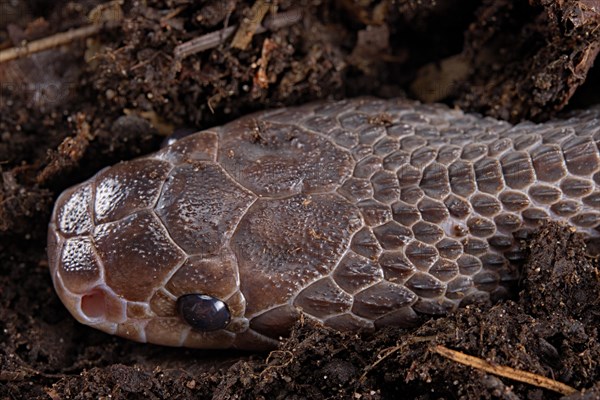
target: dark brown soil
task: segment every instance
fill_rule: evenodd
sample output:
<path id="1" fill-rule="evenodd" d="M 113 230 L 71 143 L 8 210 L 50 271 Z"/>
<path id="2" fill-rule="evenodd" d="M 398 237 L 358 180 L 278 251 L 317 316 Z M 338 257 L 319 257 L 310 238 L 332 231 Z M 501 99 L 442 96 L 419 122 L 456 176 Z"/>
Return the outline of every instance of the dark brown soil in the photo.
<path id="1" fill-rule="evenodd" d="M 598 260 L 586 257 L 582 240 L 568 228 L 550 224 L 540 228 L 538 238 L 525 244 L 532 250 L 518 295 L 489 309 L 467 308 L 411 331 L 388 330 L 369 336 L 339 334 L 308 323 L 300 324 L 277 352 L 261 354 L 175 349 L 138 344 L 103 334 L 74 322 L 53 292 L 45 256 L 46 227 L 53 201 L 60 191 L 114 162 L 154 150 L 175 127 L 203 128 L 231 120 L 250 111 L 329 97 L 340 98 L 357 95 L 398 96 L 406 94 L 423 100 L 440 101 L 514 121 L 525 119 L 543 120 L 561 111 L 568 103 L 584 108 L 599 102 L 600 70 L 591 68 L 600 47 L 600 2 L 591 0 L 558 2 L 466 1 L 278 1 L 277 12 L 302 11 L 300 20 L 288 19 L 288 26 L 255 35 L 244 50 L 230 47 L 231 38 L 221 45 L 180 59 L 175 57 L 176 45 L 252 17 L 251 5 L 238 1 L 211 1 L 160 0 L 125 4 L 102 13 L 106 26 L 101 33 L 0 65 L 0 399 L 167 398 L 319 399 L 472 398 L 543 399 L 561 397 L 558 393 L 462 365 L 436 354 L 439 345 L 484 359 L 495 365 L 508 366 L 558 380 L 580 391 L 568 398 L 600 398 L 600 274 Z M 76 3 L 16 0 L 0 3 L 0 53 L 14 45 L 88 25 L 100 14 L 97 0 Z"/>

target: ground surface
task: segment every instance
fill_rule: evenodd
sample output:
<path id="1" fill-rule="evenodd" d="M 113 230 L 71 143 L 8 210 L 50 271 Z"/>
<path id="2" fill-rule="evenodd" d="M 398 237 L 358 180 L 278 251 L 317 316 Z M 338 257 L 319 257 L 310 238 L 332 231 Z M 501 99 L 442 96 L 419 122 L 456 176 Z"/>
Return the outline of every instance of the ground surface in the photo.
<path id="1" fill-rule="evenodd" d="M 131 2 L 98 8 L 99 1 L 73 2 L 18 1 L 0 2 L 0 55 L 15 45 L 105 20 L 103 31 L 55 48 L 0 65 L 0 399 L 35 398 L 242 398 L 295 399 L 490 398 L 525 399 L 560 398 L 560 394 L 461 365 L 440 355 L 439 345 L 504 365 L 555 379 L 587 393 L 574 393 L 571 398 L 600 398 L 600 276 L 598 261 L 585 255 L 583 242 L 566 227 L 545 225 L 536 239 L 523 244 L 532 250 L 518 294 L 490 309 L 466 308 L 448 317 L 430 321 L 415 331 L 387 330 L 368 337 L 340 334 L 302 323 L 278 351 L 268 354 L 196 351 L 137 344 L 109 336 L 77 324 L 64 309 L 52 289 L 45 256 L 45 232 L 53 200 L 65 188 L 87 177 L 102 167 L 153 150 L 176 127 L 206 128 L 260 108 L 297 104 L 325 97 L 341 98 L 354 95 L 401 96 L 444 102 L 513 121 L 524 119 L 543 120 L 570 106 L 585 107 L 600 102 L 597 89 L 600 73 L 591 67 L 600 47 L 600 2 L 424 1 L 279 1 L 277 13 L 289 12 L 276 21 L 285 26 L 254 36 L 243 49 L 230 47 L 231 37 L 220 45 L 182 57 L 179 44 L 252 18 L 251 4 L 233 1 L 147 1 L 145 6 Z"/>

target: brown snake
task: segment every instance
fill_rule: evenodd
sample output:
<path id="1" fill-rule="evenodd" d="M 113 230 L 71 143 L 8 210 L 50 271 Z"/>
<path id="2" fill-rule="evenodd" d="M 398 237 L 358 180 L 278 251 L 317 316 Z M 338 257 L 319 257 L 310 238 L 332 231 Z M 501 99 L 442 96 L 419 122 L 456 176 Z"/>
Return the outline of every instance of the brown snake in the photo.
<path id="1" fill-rule="evenodd" d="M 185 137 L 151 155 L 106 168 L 87 181 L 64 192 L 57 201 L 49 228 L 48 253 L 54 286 L 65 305 L 80 322 L 137 341 L 176 346 L 257 349 L 273 348 L 302 313 L 338 330 L 373 330 L 386 325 L 412 326 L 428 315 L 439 315 L 467 303 L 499 298 L 507 294 L 507 284 L 518 278 L 518 267 L 525 256 L 518 243 L 546 218 L 570 223 L 590 238 L 600 237 L 600 108 L 583 111 L 568 119 L 539 124 L 527 122 L 514 125 L 437 105 L 426 105 L 401 99 L 383 100 L 363 98 L 266 111 Z"/>

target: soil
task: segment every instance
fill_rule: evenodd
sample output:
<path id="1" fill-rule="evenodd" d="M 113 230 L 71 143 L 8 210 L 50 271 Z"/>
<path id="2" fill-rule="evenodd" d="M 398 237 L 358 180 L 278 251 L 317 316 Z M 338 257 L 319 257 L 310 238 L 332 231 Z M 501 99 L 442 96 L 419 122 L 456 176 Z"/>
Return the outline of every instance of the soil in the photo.
<path id="1" fill-rule="evenodd" d="M 302 320 L 277 351 L 263 354 L 171 348 L 132 343 L 77 324 L 55 296 L 47 269 L 45 233 L 53 201 L 61 191 L 115 162 L 152 151 L 177 127 L 199 129 L 226 122 L 251 111 L 319 99 L 367 95 L 389 97 L 405 95 L 427 101 L 439 101 L 514 122 L 524 119 L 542 121 L 575 106 L 583 109 L 599 102 L 600 69 L 592 67 L 600 46 L 599 1 L 399 1 L 280 1 L 266 9 L 266 19 L 284 15 L 264 33 L 233 39 L 182 58 L 180 44 L 232 25 L 251 31 L 253 18 L 262 5 L 235 1 L 207 1 L 163 0 L 116 3 L 19 0 L 0 3 L 0 55 L 16 45 L 97 23 L 104 27 L 98 32 L 40 52 L 30 52 L 16 60 L 0 63 L 0 399 L 168 398 L 313 399 L 476 398 L 539 399 L 561 398 L 561 393 L 485 371 L 478 365 L 466 366 L 441 354 L 447 348 L 488 361 L 492 367 L 504 366 L 554 379 L 576 389 L 568 398 L 600 399 L 600 261 L 587 255 L 585 242 L 568 227 L 551 223 L 541 226 L 535 239 L 523 243 L 532 253 L 515 296 L 488 308 L 468 307 L 446 317 L 435 319 L 414 330 L 387 329 L 372 335 L 341 334 Z"/>

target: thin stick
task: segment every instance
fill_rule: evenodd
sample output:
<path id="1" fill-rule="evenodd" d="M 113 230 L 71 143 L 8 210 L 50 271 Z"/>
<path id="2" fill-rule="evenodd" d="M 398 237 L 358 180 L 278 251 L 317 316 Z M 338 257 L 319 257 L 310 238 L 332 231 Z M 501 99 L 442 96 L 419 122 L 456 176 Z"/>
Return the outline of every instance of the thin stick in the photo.
<path id="1" fill-rule="evenodd" d="M 579 392 L 576 389 L 563 383 L 533 373 L 504 366 L 494 365 L 480 358 L 472 356 L 453 350 L 440 345 L 433 347 L 434 352 L 453 361 L 496 375 L 550 390 L 560 393 L 564 395 L 568 395 Z"/>
<path id="2" fill-rule="evenodd" d="M 222 43 L 230 37 L 231 37 L 237 28 L 237 26 L 235 25 L 217 31 L 206 34 L 183 43 L 177 46 L 174 50 L 175 57 L 182 59 L 188 57 L 188 56 L 217 46 Z"/>
<path id="3" fill-rule="evenodd" d="M 377 359 L 375 362 L 367 367 L 359 379 L 360 382 L 363 382 L 368 373 L 377 366 L 377 365 L 396 352 L 401 349 L 401 348 L 400 344 L 396 346 L 386 348 L 379 352 Z"/>
<path id="4" fill-rule="evenodd" d="M 252 7 L 250 11 L 250 18 L 244 18 L 240 24 L 239 28 L 231 43 L 231 47 L 236 48 L 241 50 L 245 50 L 250 42 L 258 27 L 261 26 L 262 22 L 268 11 L 271 5 L 264 2 L 264 0 L 257 0 Z"/>
<path id="5" fill-rule="evenodd" d="M 229 27 L 200 36 L 177 46 L 174 51 L 174 54 L 177 58 L 182 59 L 196 53 L 204 51 L 215 47 L 229 39 L 237 29 L 237 24 Z M 302 16 L 302 11 L 298 9 L 294 9 L 279 13 L 271 17 L 265 18 L 264 24 L 257 27 L 254 34 L 259 34 L 269 30 L 274 31 L 284 27 L 292 25 L 301 20 Z"/>
<path id="6" fill-rule="evenodd" d="M 46 50 L 66 44 L 78 39 L 84 38 L 96 34 L 102 29 L 102 25 L 94 24 L 55 34 L 48 37 L 30 42 L 22 46 L 9 48 L 0 52 L 0 63 L 2 63 L 27 56 L 31 54 Z"/>

